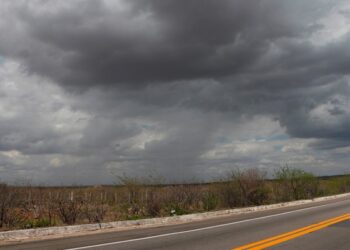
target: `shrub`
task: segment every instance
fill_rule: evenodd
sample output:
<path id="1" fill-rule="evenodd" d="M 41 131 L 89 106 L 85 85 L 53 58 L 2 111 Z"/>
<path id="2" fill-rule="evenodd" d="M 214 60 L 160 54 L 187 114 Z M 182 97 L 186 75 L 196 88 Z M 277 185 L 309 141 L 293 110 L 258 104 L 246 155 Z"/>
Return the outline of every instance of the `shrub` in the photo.
<path id="1" fill-rule="evenodd" d="M 22 228 L 27 228 L 25 229 L 41 227 L 47 227 L 52 226 L 54 225 L 50 223 L 52 222 L 47 218 L 42 218 L 40 219 L 30 219 L 24 220 L 22 224 Z"/>
<path id="2" fill-rule="evenodd" d="M 15 193 L 13 189 L 14 188 L 9 187 L 5 184 L 0 184 L 0 227 L 8 226 L 12 226 L 16 223 L 17 218 L 18 220 L 18 221 L 22 221 L 22 217 L 20 216 L 16 218 L 15 214 L 19 214 L 19 210 L 17 209 L 16 208 L 15 212 L 13 207 L 17 199 L 16 191 Z"/>
<path id="3" fill-rule="evenodd" d="M 17 227 L 24 227 L 25 225 L 26 220 L 27 222 L 28 217 L 24 211 L 22 209 L 18 208 L 11 208 L 7 213 L 6 219 L 5 220 L 6 226 L 10 228 Z"/>
<path id="4" fill-rule="evenodd" d="M 74 198 L 73 194 L 75 193 L 71 192 L 70 193 L 69 198 L 67 198 L 67 193 L 63 192 L 58 198 L 57 203 L 58 216 L 59 216 L 63 223 L 70 225 L 75 224 L 76 221 L 81 214 L 82 213 L 82 209 L 83 201 L 78 197 L 79 198 Z"/>
<path id="5" fill-rule="evenodd" d="M 140 192 L 141 189 L 143 185 L 141 180 L 135 177 L 131 177 L 124 174 L 125 175 L 119 176 L 118 177 L 118 178 L 121 184 L 126 188 L 128 195 L 128 203 L 131 204 L 135 204 L 139 202 Z"/>
<path id="6" fill-rule="evenodd" d="M 319 189 L 319 182 L 317 178 L 313 174 L 300 169 L 291 168 L 287 165 L 275 171 L 275 176 L 277 180 L 275 187 L 275 194 L 278 200 L 286 201 L 303 199 L 315 197 L 318 193 Z"/>
<path id="7" fill-rule="evenodd" d="M 36 220 L 34 223 L 34 227 L 48 227 L 53 225 L 50 219 L 48 218 L 43 218 Z"/>
<path id="8" fill-rule="evenodd" d="M 152 217 L 159 216 L 163 205 L 162 200 L 159 193 L 157 193 L 156 189 L 153 187 L 152 187 L 146 190 L 146 202 L 145 206 L 147 214 Z"/>
<path id="9" fill-rule="evenodd" d="M 225 182 L 218 184 L 217 188 L 219 193 L 221 197 L 221 206 L 224 207 L 228 207 L 230 208 L 237 207 L 241 206 L 242 202 L 241 201 L 241 193 L 237 182 L 230 180 L 232 181 Z"/>
<path id="10" fill-rule="evenodd" d="M 86 217 L 90 223 L 101 223 L 103 220 L 107 212 L 108 206 L 104 204 L 93 204 L 84 203 L 83 210 L 83 212 Z"/>
<path id="11" fill-rule="evenodd" d="M 209 190 L 203 194 L 202 200 L 204 209 L 208 211 L 216 209 L 219 203 L 219 197 L 217 193 L 213 193 L 215 192 Z"/>
<path id="12" fill-rule="evenodd" d="M 230 207 L 244 206 L 251 205 L 258 205 L 267 203 L 269 199 L 270 190 L 267 185 L 265 179 L 266 173 L 258 169 L 254 169 L 240 170 L 236 170 L 232 171 L 229 179 L 227 183 L 223 183 L 221 187 L 224 201 L 224 204 L 226 204 Z"/>

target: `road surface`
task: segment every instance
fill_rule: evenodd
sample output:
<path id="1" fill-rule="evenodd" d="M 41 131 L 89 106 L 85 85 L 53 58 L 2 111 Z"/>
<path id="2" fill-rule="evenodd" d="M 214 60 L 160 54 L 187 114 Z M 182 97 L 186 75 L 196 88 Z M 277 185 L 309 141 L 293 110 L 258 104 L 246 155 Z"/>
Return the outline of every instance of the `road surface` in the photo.
<path id="1" fill-rule="evenodd" d="M 298 206 L 240 215 L 222 217 L 203 221 L 174 225 L 114 232 L 92 234 L 84 236 L 70 237 L 8 245 L 0 248 L 9 250 L 50 249 L 87 249 L 95 250 L 118 249 L 122 250 L 127 249 L 173 249 L 190 250 L 237 249 L 324 249 L 350 250 L 350 198 L 339 199 Z"/>

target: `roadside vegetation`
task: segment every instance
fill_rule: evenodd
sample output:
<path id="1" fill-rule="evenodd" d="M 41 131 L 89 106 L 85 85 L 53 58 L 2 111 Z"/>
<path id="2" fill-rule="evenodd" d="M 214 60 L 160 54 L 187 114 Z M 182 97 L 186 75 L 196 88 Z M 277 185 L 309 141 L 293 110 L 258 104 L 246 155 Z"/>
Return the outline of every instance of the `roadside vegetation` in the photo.
<path id="1" fill-rule="evenodd" d="M 219 182 L 198 184 L 182 184 L 170 185 L 163 184 L 160 178 L 154 178 L 142 179 L 125 176 L 119 177 L 119 184 L 115 186 L 75 187 L 53 187 L 11 186 L 4 184 L 0 184 L 0 230 L 7 230 L 29 228 L 46 227 L 60 225 L 71 225 L 81 223 L 99 223 L 108 221 L 127 220 L 164 216 L 169 216 L 231 208 L 268 204 L 303 199 L 309 199 L 321 196 L 350 192 L 350 176 L 316 177 L 311 173 L 298 169 L 285 166 L 275 171 L 274 179 L 267 179 L 266 173 L 258 169 L 238 170 L 232 171 L 228 177 Z"/>

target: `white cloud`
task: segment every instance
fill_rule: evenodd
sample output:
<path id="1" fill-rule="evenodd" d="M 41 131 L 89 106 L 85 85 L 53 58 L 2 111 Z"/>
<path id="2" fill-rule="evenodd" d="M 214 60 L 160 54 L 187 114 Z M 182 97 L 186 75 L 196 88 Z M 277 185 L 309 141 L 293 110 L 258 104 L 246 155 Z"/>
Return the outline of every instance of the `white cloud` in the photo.
<path id="1" fill-rule="evenodd" d="M 325 16 L 321 17 L 320 19 L 316 20 L 314 24 L 320 25 L 319 30 L 313 33 L 310 39 L 313 44 L 320 46 L 330 43 L 335 42 L 340 39 L 345 35 L 350 32 L 350 5 L 349 1 L 338 1 L 337 4 L 329 4 L 328 8 L 331 9 L 326 12 Z"/>

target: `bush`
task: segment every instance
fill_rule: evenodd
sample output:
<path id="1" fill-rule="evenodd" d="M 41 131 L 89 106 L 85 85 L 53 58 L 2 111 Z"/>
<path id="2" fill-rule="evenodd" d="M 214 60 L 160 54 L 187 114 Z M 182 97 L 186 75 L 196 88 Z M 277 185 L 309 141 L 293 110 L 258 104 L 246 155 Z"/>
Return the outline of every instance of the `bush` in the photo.
<path id="1" fill-rule="evenodd" d="M 73 194 L 75 193 L 71 192 L 70 193 L 69 198 L 67 198 L 67 193 L 63 192 L 59 197 L 56 204 L 57 204 L 58 215 L 62 221 L 64 223 L 70 225 L 74 224 L 82 213 L 82 209 L 83 201 L 79 198 L 74 198 Z"/>
<path id="2" fill-rule="evenodd" d="M 20 216 L 19 211 L 19 209 L 14 209 L 13 206 L 14 206 L 16 201 L 17 201 L 17 197 L 16 192 L 14 192 L 13 188 L 9 187 L 5 184 L 0 184 L 0 228 L 6 226 L 13 226 L 18 221 L 19 222 L 23 220 L 22 216 Z M 16 218 L 15 214 L 18 214 L 19 218 Z"/>
<path id="3" fill-rule="evenodd" d="M 53 225 L 50 219 L 48 218 L 43 218 L 36 220 L 34 223 L 34 227 L 48 227 Z"/>
<path id="4" fill-rule="evenodd" d="M 28 219 L 24 221 L 23 221 L 22 225 L 23 224 L 22 228 L 29 229 L 29 228 L 46 227 L 53 226 L 53 225 L 50 220 L 51 219 L 46 218 L 42 218 L 40 219 Z"/>
<path id="5" fill-rule="evenodd" d="M 226 204 L 230 207 L 244 206 L 251 205 L 258 205 L 268 203 L 269 200 L 270 190 L 268 187 L 265 179 L 266 173 L 258 169 L 248 169 L 243 171 L 238 169 L 231 172 L 230 178 L 228 182 L 222 185 L 222 189 L 224 204 Z"/>
<path id="6" fill-rule="evenodd" d="M 146 205 L 145 203 L 146 212 L 149 216 L 153 217 L 158 216 L 161 214 L 161 210 L 163 205 L 162 200 L 160 196 L 156 191 L 156 188 L 152 187 L 146 190 Z"/>
<path id="7" fill-rule="evenodd" d="M 182 207 L 177 204 L 173 204 L 175 205 L 171 205 L 170 208 L 169 215 L 173 216 L 174 215 L 183 215 L 188 213 L 188 211 Z"/>
<path id="8" fill-rule="evenodd" d="M 25 223 L 28 219 L 28 217 L 24 211 L 22 209 L 18 208 L 11 208 L 7 213 L 7 215 L 5 219 L 5 223 L 7 227 L 12 228 L 18 226 L 23 228 L 24 226 L 25 228 Z"/>
<path id="9" fill-rule="evenodd" d="M 285 201 L 294 200 L 313 198 L 318 194 L 319 190 L 319 182 L 317 178 L 313 174 L 300 169 L 291 168 L 287 165 L 275 171 L 276 182 L 274 190 L 277 200 Z"/>
<path id="10" fill-rule="evenodd" d="M 208 211 L 216 209 L 219 203 L 219 198 L 218 194 L 211 191 L 210 191 L 203 193 L 203 197 L 202 199 L 203 205 L 205 210 Z"/>
<path id="11" fill-rule="evenodd" d="M 91 204 L 85 203 L 84 204 L 83 209 L 83 213 L 90 223 L 101 223 L 103 220 L 107 212 L 108 206 L 104 204 L 97 204 L 89 203 Z"/>
<path id="12" fill-rule="evenodd" d="M 218 184 L 218 191 L 221 197 L 221 206 L 223 207 L 227 207 L 232 208 L 241 206 L 242 202 L 241 201 L 241 194 L 240 189 L 237 182 L 233 181 L 227 181 L 229 182 L 225 182 Z"/>

